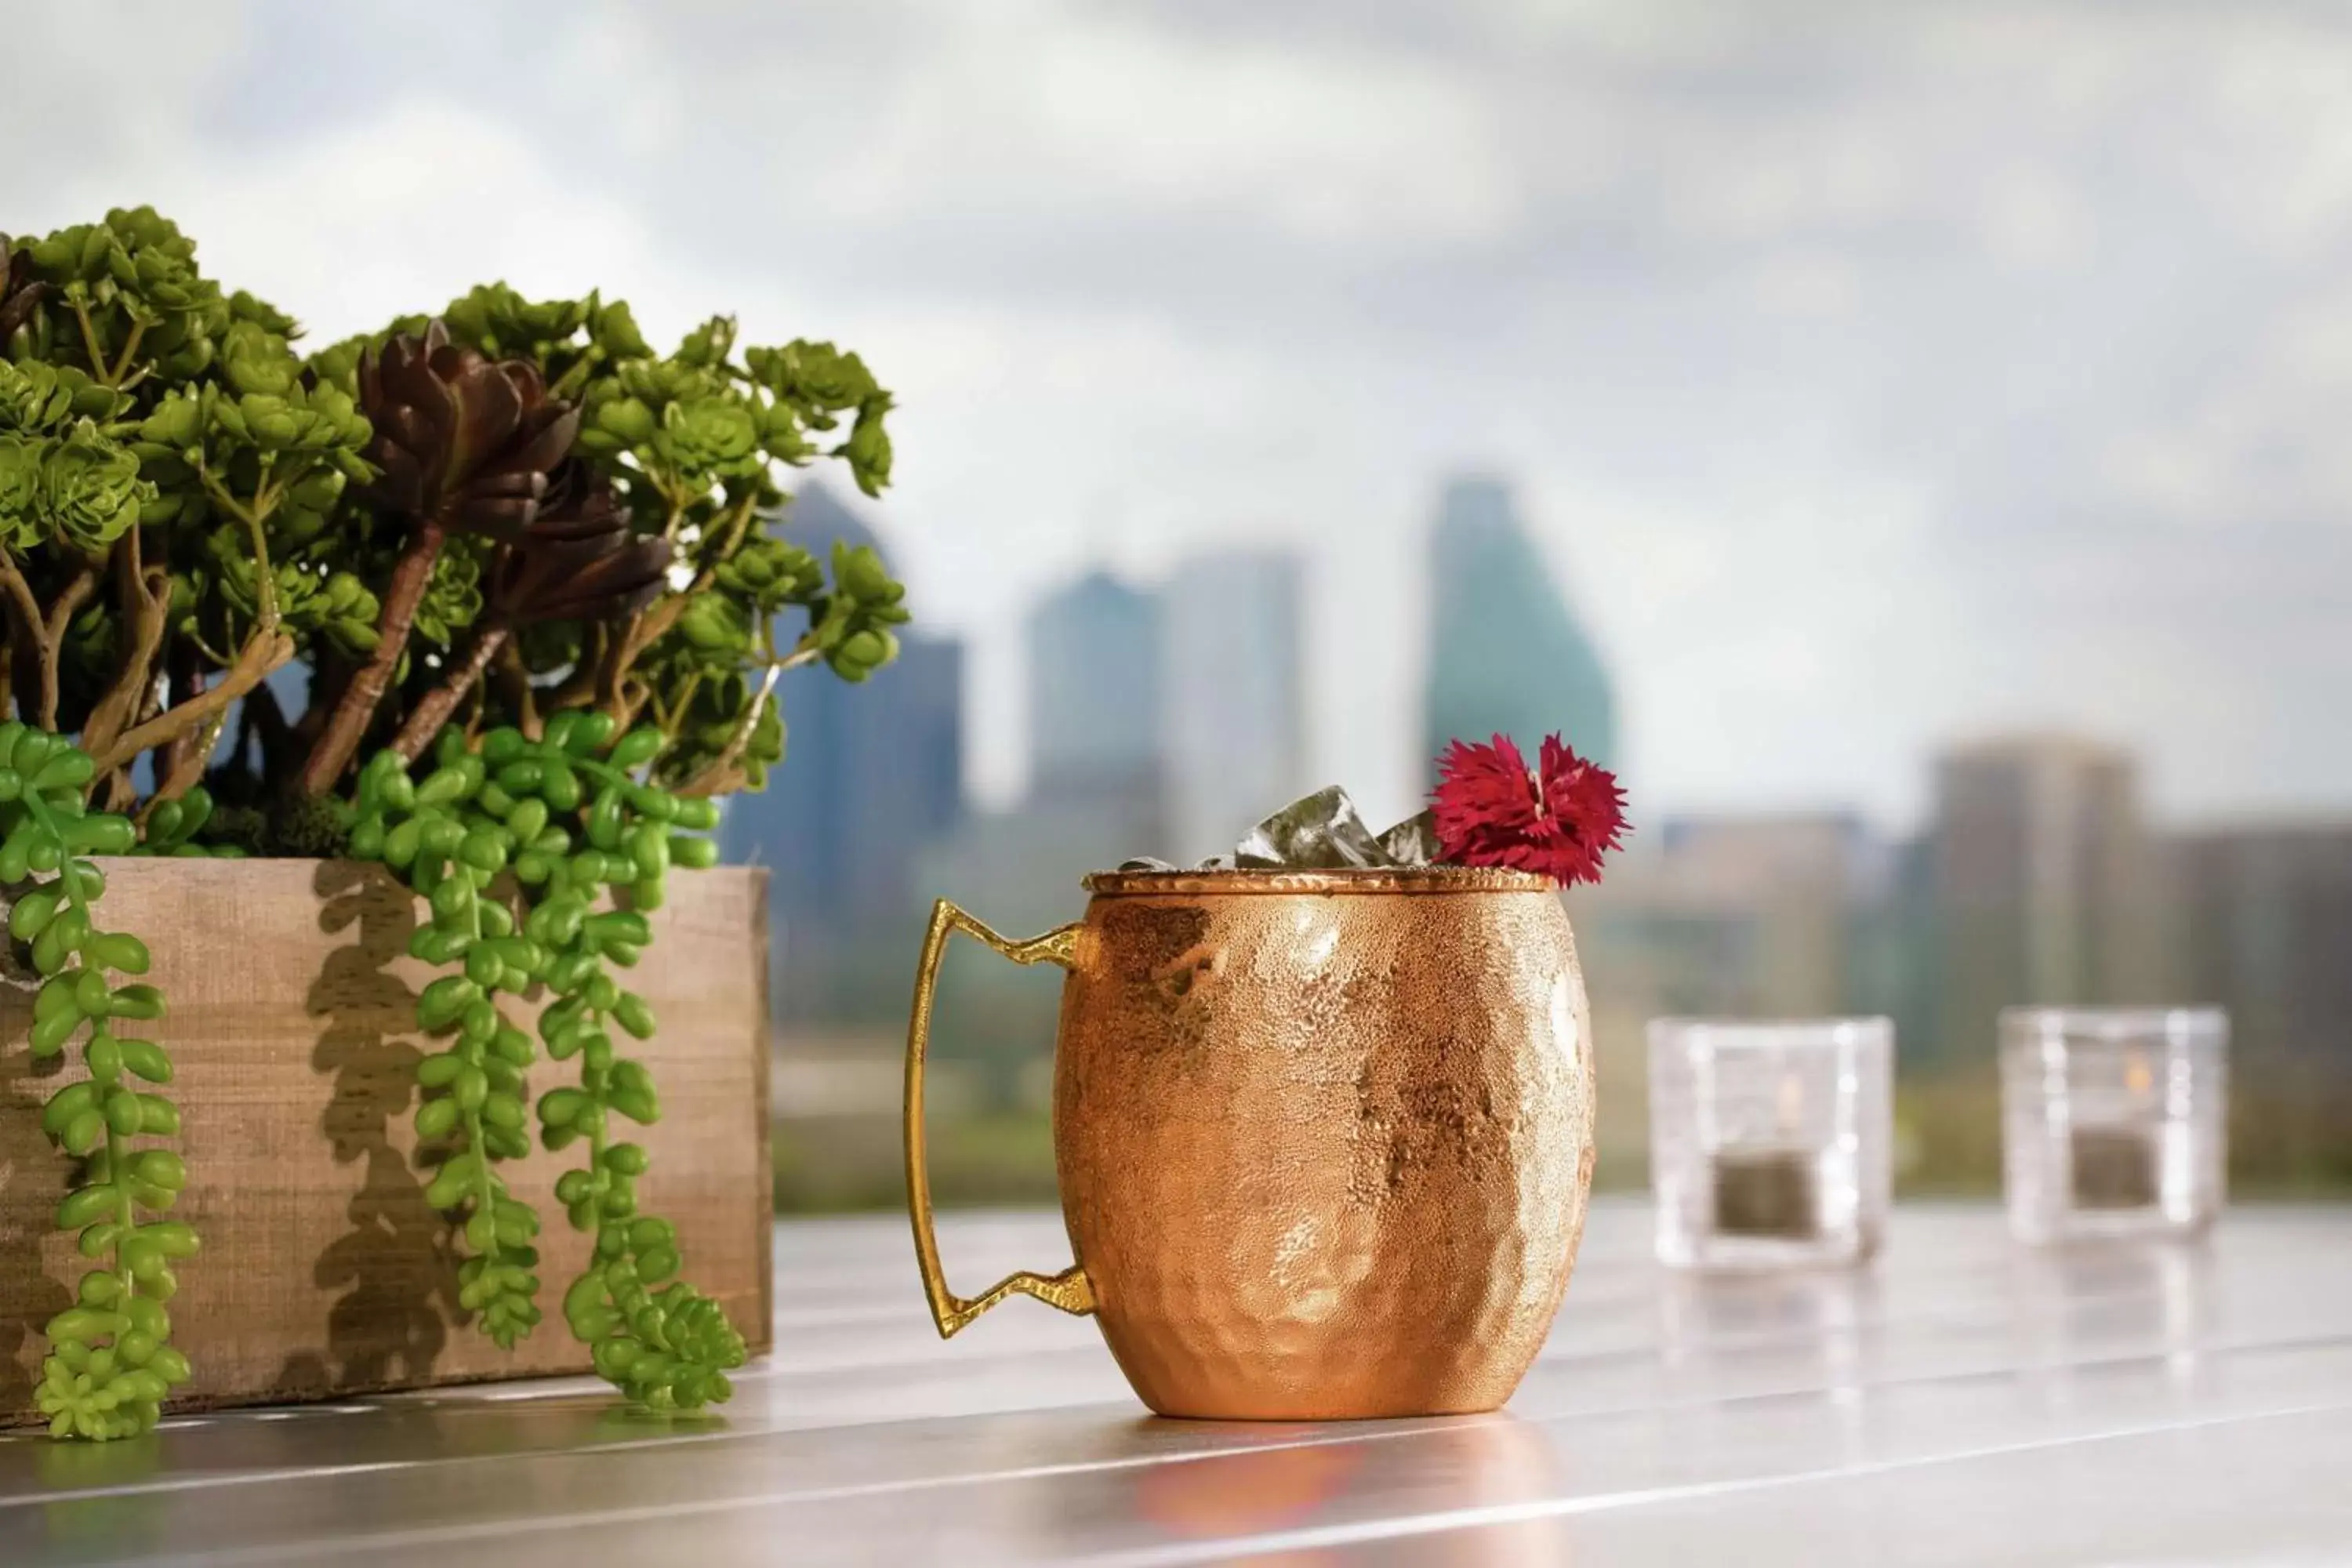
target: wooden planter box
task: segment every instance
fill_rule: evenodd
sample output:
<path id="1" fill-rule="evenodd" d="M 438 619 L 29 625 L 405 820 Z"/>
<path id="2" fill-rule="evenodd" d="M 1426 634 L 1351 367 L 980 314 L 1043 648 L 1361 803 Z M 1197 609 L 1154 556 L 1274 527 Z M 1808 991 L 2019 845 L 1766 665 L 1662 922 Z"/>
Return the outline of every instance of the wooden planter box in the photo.
<path id="1" fill-rule="evenodd" d="M 173 1054 L 190 1184 L 175 1212 L 198 1226 L 205 1250 L 181 1268 L 173 1334 L 196 1374 L 173 1408 L 302 1400 L 423 1385 L 591 1370 L 559 1309 L 591 1243 L 571 1228 L 551 1194 L 577 1149 L 502 1166 L 515 1192 L 541 1212 L 541 1325 L 510 1353 L 483 1337 L 458 1313 L 448 1223 L 426 1204 L 414 1154 L 415 995 L 439 971 L 405 955 L 420 905 L 378 866 L 294 860 L 109 860 L 101 924 L 146 940 L 169 1014 L 152 1028 Z M 645 962 L 626 978 L 657 1013 L 656 1038 L 626 1047 L 652 1068 L 663 1103 L 659 1124 L 629 1133 L 652 1155 L 640 1202 L 677 1224 L 688 1278 L 720 1302 L 756 1352 L 772 1339 L 765 872 L 730 868 L 673 874 Z M 32 990 L 21 980 L 0 981 L 0 1426 L 38 1418 L 32 1399 L 46 1343 L 38 1331 L 89 1265 L 52 1223 L 69 1163 L 46 1142 L 37 1116 L 50 1091 L 82 1073 L 78 1049 L 40 1073 L 26 1049 Z M 572 1079 L 577 1065 L 541 1058 L 529 1075 L 533 1095 Z"/>

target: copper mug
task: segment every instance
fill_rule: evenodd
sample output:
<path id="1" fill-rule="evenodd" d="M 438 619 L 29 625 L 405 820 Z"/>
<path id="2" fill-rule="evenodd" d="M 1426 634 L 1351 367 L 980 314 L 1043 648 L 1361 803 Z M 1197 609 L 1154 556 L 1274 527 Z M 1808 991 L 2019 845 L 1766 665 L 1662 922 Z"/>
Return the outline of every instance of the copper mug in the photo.
<path id="1" fill-rule="evenodd" d="M 1097 873 L 1084 919 L 1030 941 L 1006 941 L 945 900 L 936 905 L 918 970 L 906 1064 L 905 1132 L 909 1205 L 922 1282 L 942 1338 L 1017 1292 L 1097 1321 L 1140 1399 L 1161 1415 L 1297 1420 L 1486 1412 L 1507 1401 L 1539 1350 L 1563 1296 L 1582 1228 L 1593 1161 L 1594 1078 L 1588 1009 L 1568 918 L 1549 883 L 1521 872 L 1440 867 L 1380 870 Z M 973 1299 L 947 1288 L 934 1236 L 922 1121 L 923 1073 L 939 967 L 949 937 L 960 930 L 1016 963 L 1065 968 L 1054 1085 L 1054 1139 L 1062 1207 L 1076 1262 L 1059 1274 L 1016 1273 Z"/>

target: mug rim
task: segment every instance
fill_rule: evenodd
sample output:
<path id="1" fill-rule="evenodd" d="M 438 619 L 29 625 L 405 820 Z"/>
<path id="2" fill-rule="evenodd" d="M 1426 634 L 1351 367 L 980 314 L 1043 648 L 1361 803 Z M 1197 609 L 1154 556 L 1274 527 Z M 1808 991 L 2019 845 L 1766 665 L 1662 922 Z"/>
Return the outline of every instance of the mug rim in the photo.
<path id="1" fill-rule="evenodd" d="M 1318 869 L 1187 869 L 1093 872 L 1081 879 L 1081 887 L 1097 896 L 1309 895 L 1523 893 L 1553 891 L 1555 884 L 1541 875 L 1507 868 L 1437 865 L 1414 867 L 1342 868 Z"/>

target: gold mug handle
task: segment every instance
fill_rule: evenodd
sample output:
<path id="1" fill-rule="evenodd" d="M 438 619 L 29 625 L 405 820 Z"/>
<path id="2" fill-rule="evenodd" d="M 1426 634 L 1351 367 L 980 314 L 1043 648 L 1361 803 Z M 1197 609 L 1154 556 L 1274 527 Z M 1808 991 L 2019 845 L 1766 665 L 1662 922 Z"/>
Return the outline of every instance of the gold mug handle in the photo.
<path id="1" fill-rule="evenodd" d="M 950 936 L 960 930 L 1003 957 L 1024 965 L 1045 963 L 1074 968 L 1077 922 L 1024 942 L 1005 939 L 944 898 L 934 906 L 918 968 L 907 1049 L 904 1101 L 904 1141 L 908 1193 L 917 1256 L 929 1304 L 941 1337 L 950 1338 L 1011 1294 L 1026 1294 L 1075 1316 L 1096 1310 L 1095 1294 L 1080 1263 L 1051 1278 L 1023 1270 L 1011 1275 L 975 1299 L 958 1298 L 947 1286 L 939 1256 L 928 1175 L 924 1124 L 924 1073 L 940 968 Z"/>

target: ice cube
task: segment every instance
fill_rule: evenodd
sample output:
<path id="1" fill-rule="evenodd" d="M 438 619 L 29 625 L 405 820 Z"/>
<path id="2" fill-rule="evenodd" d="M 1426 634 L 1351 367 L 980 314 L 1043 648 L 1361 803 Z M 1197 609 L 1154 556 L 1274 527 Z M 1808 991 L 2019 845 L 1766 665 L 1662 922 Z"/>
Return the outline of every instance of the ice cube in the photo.
<path id="1" fill-rule="evenodd" d="M 1385 866 L 1392 863 L 1378 838 L 1372 835 L 1345 791 L 1335 784 L 1300 799 L 1262 822 L 1243 839 L 1233 857 L 1237 868 L 1244 869 L 1318 869 Z"/>

